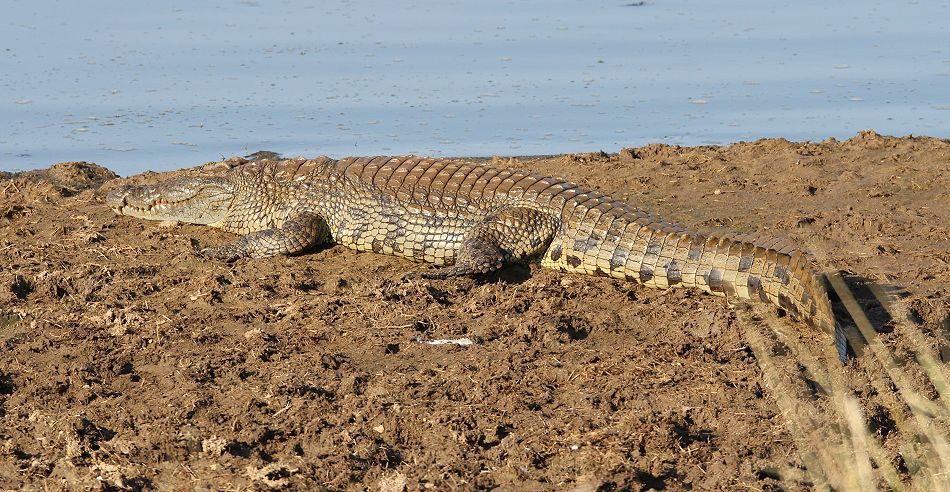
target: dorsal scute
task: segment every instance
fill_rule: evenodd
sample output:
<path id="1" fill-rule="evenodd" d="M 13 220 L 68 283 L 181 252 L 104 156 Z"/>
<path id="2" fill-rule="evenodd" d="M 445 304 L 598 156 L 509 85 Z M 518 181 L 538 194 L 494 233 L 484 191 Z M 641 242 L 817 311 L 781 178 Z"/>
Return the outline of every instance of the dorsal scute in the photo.
<path id="1" fill-rule="evenodd" d="M 431 174 L 433 166 L 440 159 L 424 158 L 413 156 L 377 156 L 379 157 L 347 158 L 341 160 L 336 168 L 351 180 L 371 186 L 377 190 L 388 193 L 411 193 L 415 191 L 429 191 L 427 185 L 424 190 L 420 188 L 420 179 L 427 171 Z"/>
<path id="2" fill-rule="evenodd" d="M 230 172 L 258 178 L 266 178 L 279 183 L 293 183 L 312 179 L 314 174 L 332 159 L 322 156 L 314 159 L 309 159 L 302 157 L 280 160 L 279 161 L 267 159 L 242 163 L 232 168 Z"/>
<path id="3" fill-rule="evenodd" d="M 710 235 L 722 239 L 740 243 L 750 244 L 756 247 L 762 248 L 790 256 L 811 256 L 809 252 L 790 238 L 778 236 L 771 236 L 757 233 L 741 234 L 727 234 L 713 234 Z"/>

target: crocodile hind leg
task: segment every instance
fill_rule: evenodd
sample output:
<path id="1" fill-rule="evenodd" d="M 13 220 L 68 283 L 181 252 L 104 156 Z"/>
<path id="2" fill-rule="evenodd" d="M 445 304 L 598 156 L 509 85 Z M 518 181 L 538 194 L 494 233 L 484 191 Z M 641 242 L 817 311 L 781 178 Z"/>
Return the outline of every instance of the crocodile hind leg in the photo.
<path id="1" fill-rule="evenodd" d="M 242 257 L 260 258 L 274 256 L 279 254 L 288 255 L 302 252 L 318 244 L 329 242 L 330 236 L 326 221 L 319 215 L 311 213 L 303 213 L 287 220 L 278 228 L 266 229 L 248 234 L 231 243 L 215 247 L 204 248 L 199 252 L 204 256 L 227 261 L 233 261 Z"/>
<path id="2" fill-rule="evenodd" d="M 559 221 L 554 215 L 525 207 L 506 207 L 488 214 L 483 220 L 463 235 L 462 241 L 453 265 L 431 270 L 409 273 L 403 278 L 443 279 L 456 276 L 488 273 L 499 269 L 506 264 L 539 254 L 544 251 L 558 229 Z"/>

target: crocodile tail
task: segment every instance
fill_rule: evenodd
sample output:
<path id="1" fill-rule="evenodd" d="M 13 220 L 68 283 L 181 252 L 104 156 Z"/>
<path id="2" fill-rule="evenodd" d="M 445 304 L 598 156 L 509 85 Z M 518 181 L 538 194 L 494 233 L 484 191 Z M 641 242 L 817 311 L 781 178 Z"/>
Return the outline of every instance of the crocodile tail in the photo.
<path id="1" fill-rule="evenodd" d="M 781 308 L 791 315 L 833 335 L 838 353 L 843 361 L 847 358 L 848 342 L 845 332 L 835 321 L 824 278 L 818 274 L 811 258 L 787 242 L 750 236 L 722 236 L 697 234 L 664 223 L 639 221 L 618 227 L 614 225 L 604 233 L 595 232 L 590 241 L 578 241 L 574 232 L 568 232 L 553 240 L 542 261 L 543 265 L 564 271 L 615 277 L 658 288 L 680 287 L 701 289 L 714 295 L 767 302 Z"/>

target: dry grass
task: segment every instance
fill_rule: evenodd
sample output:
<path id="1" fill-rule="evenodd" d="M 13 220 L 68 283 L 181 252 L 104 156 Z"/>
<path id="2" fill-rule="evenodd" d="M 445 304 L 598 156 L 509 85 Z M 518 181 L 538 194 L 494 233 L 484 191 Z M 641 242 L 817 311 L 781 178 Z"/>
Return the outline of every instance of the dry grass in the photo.
<path id="1" fill-rule="evenodd" d="M 896 327 L 912 344 L 913 357 L 902 361 L 875 333 L 873 326 L 841 276 L 833 275 L 828 279 L 862 334 L 871 343 L 859 361 L 850 362 L 868 367 L 863 383 L 879 395 L 879 400 L 893 420 L 894 427 L 885 437 L 870 430 L 871 417 L 858 398 L 860 392 L 846 385 L 842 366 L 830 345 L 817 354 L 800 340 L 797 333 L 787 333 L 785 327 L 768 316 L 758 317 L 746 310 L 738 313 L 749 321 L 748 326 L 758 326 L 746 335 L 763 372 L 763 378 L 782 413 L 806 471 L 785 470 L 783 480 L 820 489 L 864 491 L 878 489 L 903 490 L 950 490 L 950 447 L 948 443 L 948 423 L 950 419 L 950 387 L 945 369 L 924 342 L 924 334 L 904 316 L 898 317 L 896 303 L 879 288 L 872 289 L 879 302 L 898 322 Z M 930 400 L 915 388 L 912 376 L 916 361 L 939 397 Z M 784 346 L 788 351 L 775 350 L 775 346 Z"/>

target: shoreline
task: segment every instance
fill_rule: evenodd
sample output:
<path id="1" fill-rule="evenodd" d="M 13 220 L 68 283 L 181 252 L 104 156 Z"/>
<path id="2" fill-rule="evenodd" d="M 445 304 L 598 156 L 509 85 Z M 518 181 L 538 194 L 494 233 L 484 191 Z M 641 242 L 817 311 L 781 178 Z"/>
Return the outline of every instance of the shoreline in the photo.
<path id="1" fill-rule="evenodd" d="M 942 471 L 919 443 L 950 434 L 940 412 L 930 421 L 933 435 L 920 435 L 914 408 L 941 408 L 939 374 L 950 359 L 950 209 L 950 140 L 925 137 L 887 137 L 867 130 L 850 139 L 807 142 L 767 139 L 721 146 L 684 147 L 655 144 L 621 151 L 534 157 L 487 157 L 483 162 L 524 168 L 588 184 L 664 218 L 703 231 L 760 232 L 792 239 L 810 251 L 825 270 L 846 272 L 845 279 L 902 376 L 883 371 L 874 353 L 841 366 L 825 334 L 763 307 L 730 306 L 722 299 L 690 291 L 649 289 L 612 279 L 563 274 L 534 266 L 514 266 L 488 277 L 405 283 L 398 278 L 418 265 L 403 259 L 330 247 L 300 256 L 221 263 L 195 256 L 194 247 L 231 241 L 234 236 L 199 226 L 150 223 L 114 215 L 102 201 L 106 191 L 119 183 L 148 181 L 153 173 L 115 180 L 106 168 L 63 164 L 0 178 L 0 249 L 8 260 L 0 284 L 0 488 L 37 488 L 46 485 L 182 488 L 208 487 L 377 488 L 383 490 L 469 488 L 668 488 L 805 487 L 847 484 L 862 461 L 849 456 L 825 461 L 826 454 L 855 448 L 847 429 L 866 429 L 876 484 L 921 484 Z M 422 343 L 416 340 L 463 340 L 472 345 Z M 916 463 L 917 472 L 893 463 Z M 875 288 L 891 293 L 878 301 Z"/>

